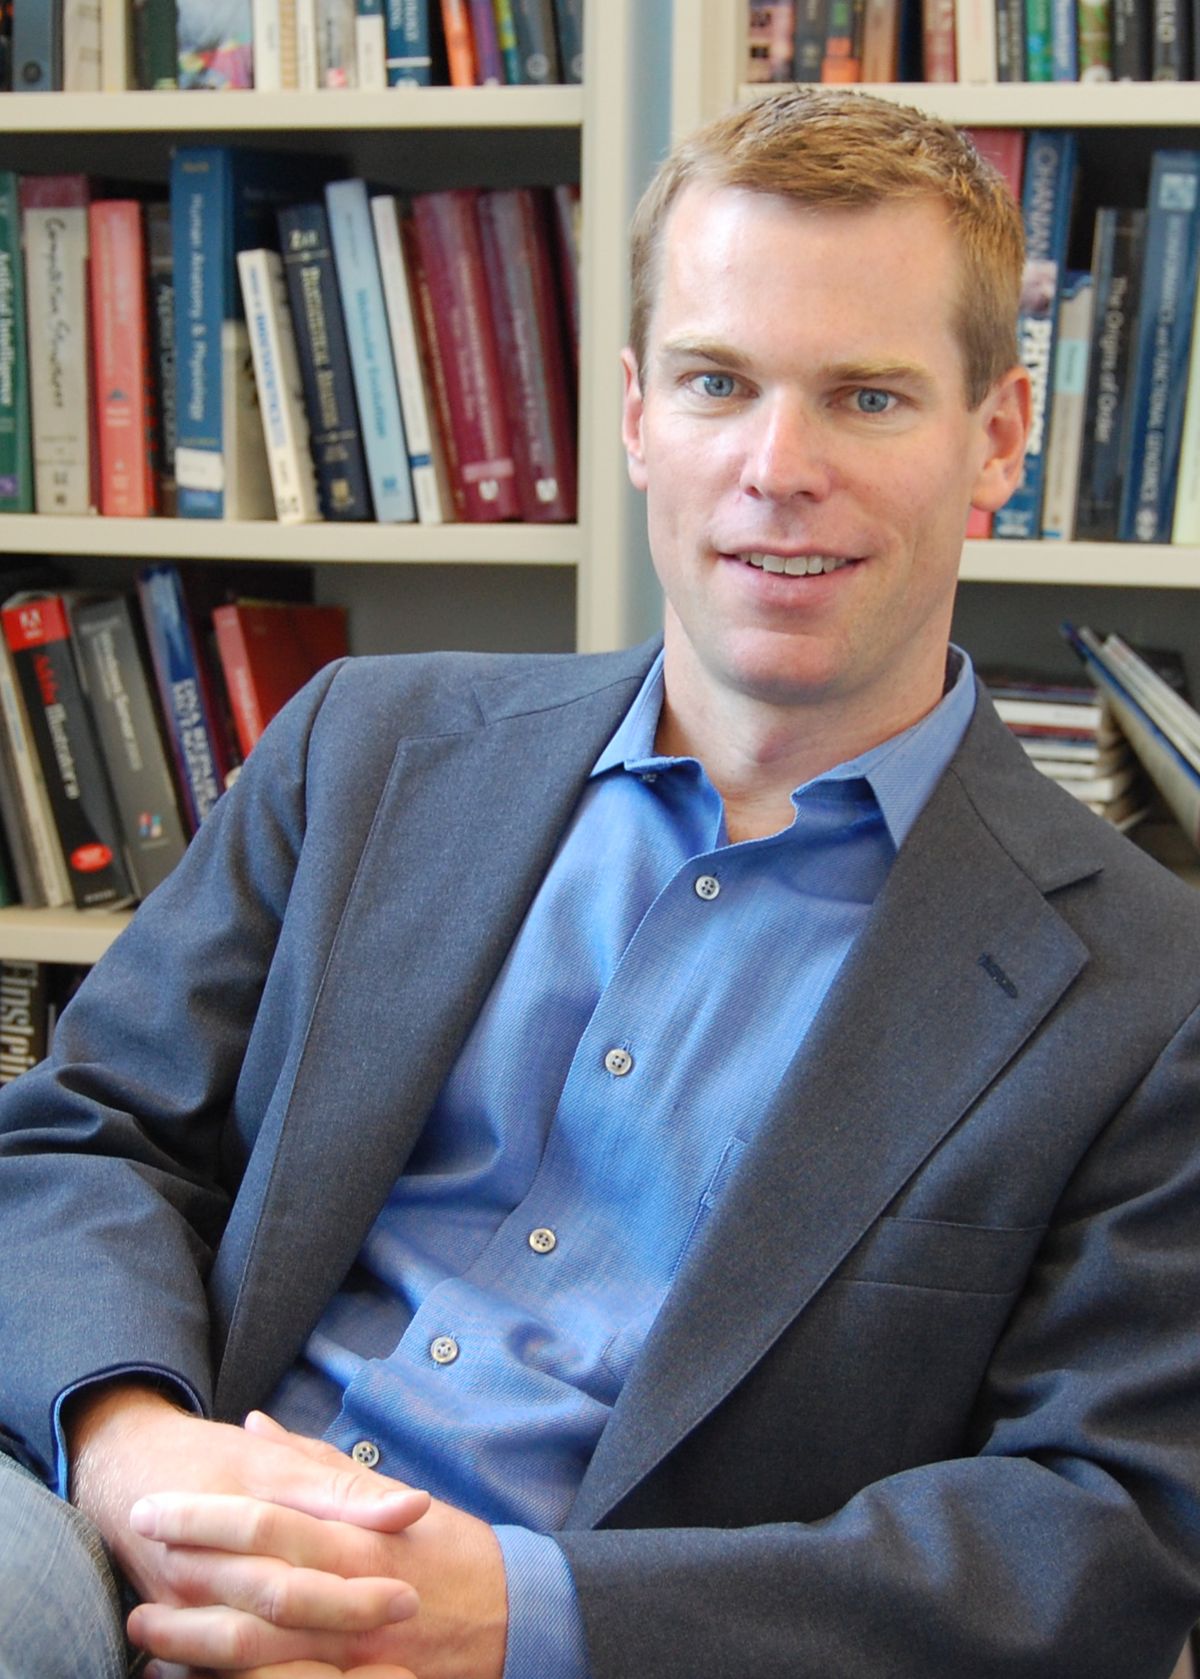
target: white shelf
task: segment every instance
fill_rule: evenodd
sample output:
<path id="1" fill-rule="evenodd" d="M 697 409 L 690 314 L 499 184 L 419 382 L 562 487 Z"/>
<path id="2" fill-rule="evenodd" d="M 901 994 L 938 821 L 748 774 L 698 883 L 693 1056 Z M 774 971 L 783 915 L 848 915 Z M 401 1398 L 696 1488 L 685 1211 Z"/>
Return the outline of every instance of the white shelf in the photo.
<path id="1" fill-rule="evenodd" d="M 282 525 L 272 521 L 225 521 L 190 519 L 138 519 L 0 514 L 0 553 L 75 556 L 100 555 L 150 559 L 253 560 L 331 564 L 493 564 L 527 566 L 576 566 L 582 546 L 578 525 L 450 524 L 438 527 L 415 524 L 333 523 Z"/>
<path id="2" fill-rule="evenodd" d="M 121 93 L 0 93 L 0 129 L 10 133 L 71 133 L 184 132 L 215 135 L 257 131 L 293 132 L 298 130 L 565 128 L 581 127 L 585 100 L 580 85 L 543 87 L 409 88 L 378 92 L 351 90 L 264 93 L 240 90 L 221 92 L 140 91 Z"/>
<path id="3" fill-rule="evenodd" d="M 957 83 L 858 84 L 852 89 L 913 106 L 963 126 L 1049 127 L 1195 127 L 1200 120 L 1200 84 L 1193 82 L 1117 83 L 1063 83 L 1003 83 L 982 85 Z M 778 84 L 743 84 L 737 94 L 744 103 L 778 92 Z"/>
<path id="4" fill-rule="evenodd" d="M 972 541 L 965 544 L 959 573 L 961 580 L 1007 583 L 1200 589 L 1200 549 L 1192 547 L 1123 543 Z"/>
<path id="5" fill-rule="evenodd" d="M 66 964 L 90 965 L 100 957 L 129 921 L 131 911 L 102 912 L 98 911 L 79 912 L 69 909 L 33 909 L 22 907 L 0 908 L 0 957 L 13 960 L 32 961 L 50 961 Z"/>

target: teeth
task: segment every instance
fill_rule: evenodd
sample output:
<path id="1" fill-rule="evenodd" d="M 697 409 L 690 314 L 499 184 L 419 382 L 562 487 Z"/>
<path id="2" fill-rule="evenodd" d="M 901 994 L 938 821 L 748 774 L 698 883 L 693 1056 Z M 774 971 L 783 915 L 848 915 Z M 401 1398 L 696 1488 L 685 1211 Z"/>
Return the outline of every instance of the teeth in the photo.
<path id="1" fill-rule="evenodd" d="M 745 562 L 757 568 L 772 573 L 796 576 L 826 574 L 842 568 L 850 561 L 834 556 L 783 556 L 761 552 L 751 552 L 741 556 Z"/>

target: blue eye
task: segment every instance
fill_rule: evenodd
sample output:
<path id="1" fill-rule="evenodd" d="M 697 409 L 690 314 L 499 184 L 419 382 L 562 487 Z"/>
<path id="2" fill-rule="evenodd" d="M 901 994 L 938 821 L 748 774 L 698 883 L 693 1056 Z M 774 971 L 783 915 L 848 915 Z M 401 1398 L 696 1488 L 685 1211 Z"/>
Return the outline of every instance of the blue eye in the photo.
<path id="1" fill-rule="evenodd" d="M 871 414 L 878 414 L 886 412 L 893 400 L 890 394 L 880 389 L 860 389 L 855 394 L 858 407 L 861 412 Z"/>
<path id="2" fill-rule="evenodd" d="M 715 398 L 726 398 L 734 394 L 736 387 L 735 379 L 730 375 L 718 373 L 698 375 L 701 389 L 704 395 Z"/>

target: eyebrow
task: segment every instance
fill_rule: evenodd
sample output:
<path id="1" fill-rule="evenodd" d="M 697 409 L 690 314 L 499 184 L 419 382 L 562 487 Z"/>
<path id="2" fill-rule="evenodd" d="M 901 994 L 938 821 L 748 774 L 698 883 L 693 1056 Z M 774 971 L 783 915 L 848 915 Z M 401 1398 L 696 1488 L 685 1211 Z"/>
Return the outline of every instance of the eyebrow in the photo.
<path id="1" fill-rule="evenodd" d="M 832 383 L 840 385 L 886 385 L 898 383 L 924 389 L 932 388 L 936 382 L 930 370 L 919 362 L 865 360 L 830 364 L 819 370 Z M 660 357 L 667 362 L 701 360 L 738 372 L 749 370 L 752 364 L 746 356 L 731 346 L 715 341 L 682 337 L 665 341 L 660 348 Z"/>

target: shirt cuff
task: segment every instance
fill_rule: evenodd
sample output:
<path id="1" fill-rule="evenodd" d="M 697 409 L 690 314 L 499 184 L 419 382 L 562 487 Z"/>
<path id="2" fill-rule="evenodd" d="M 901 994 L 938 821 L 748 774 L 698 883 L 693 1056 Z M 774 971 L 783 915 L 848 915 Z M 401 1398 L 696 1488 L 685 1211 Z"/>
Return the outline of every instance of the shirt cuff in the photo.
<path id="1" fill-rule="evenodd" d="M 63 1407 L 70 1398 L 90 1387 L 126 1380 L 144 1381 L 145 1385 L 158 1389 L 184 1408 L 202 1417 L 204 1406 L 195 1390 L 183 1378 L 156 1367 L 140 1365 L 110 1369 L 98 1375 L 85 1378 L 64 1389 L 54 1402 L 53 1423 L 56 1450 L 53 1471 L 52 1489 L 65 1501 L 69 1499 L 70 1464 L 62 1418 Z"/>
<path id="2" fill-rule="evenodd" d="M 562 1550 L 551 1537 L 513 1526 L 496 1526 L 494 1530 L 501 1547 L 507 1578 L 508 1608 L 508 1635 L 503 1679 L 589 1679 L 590 1671 L 574 1580 Z"/>

